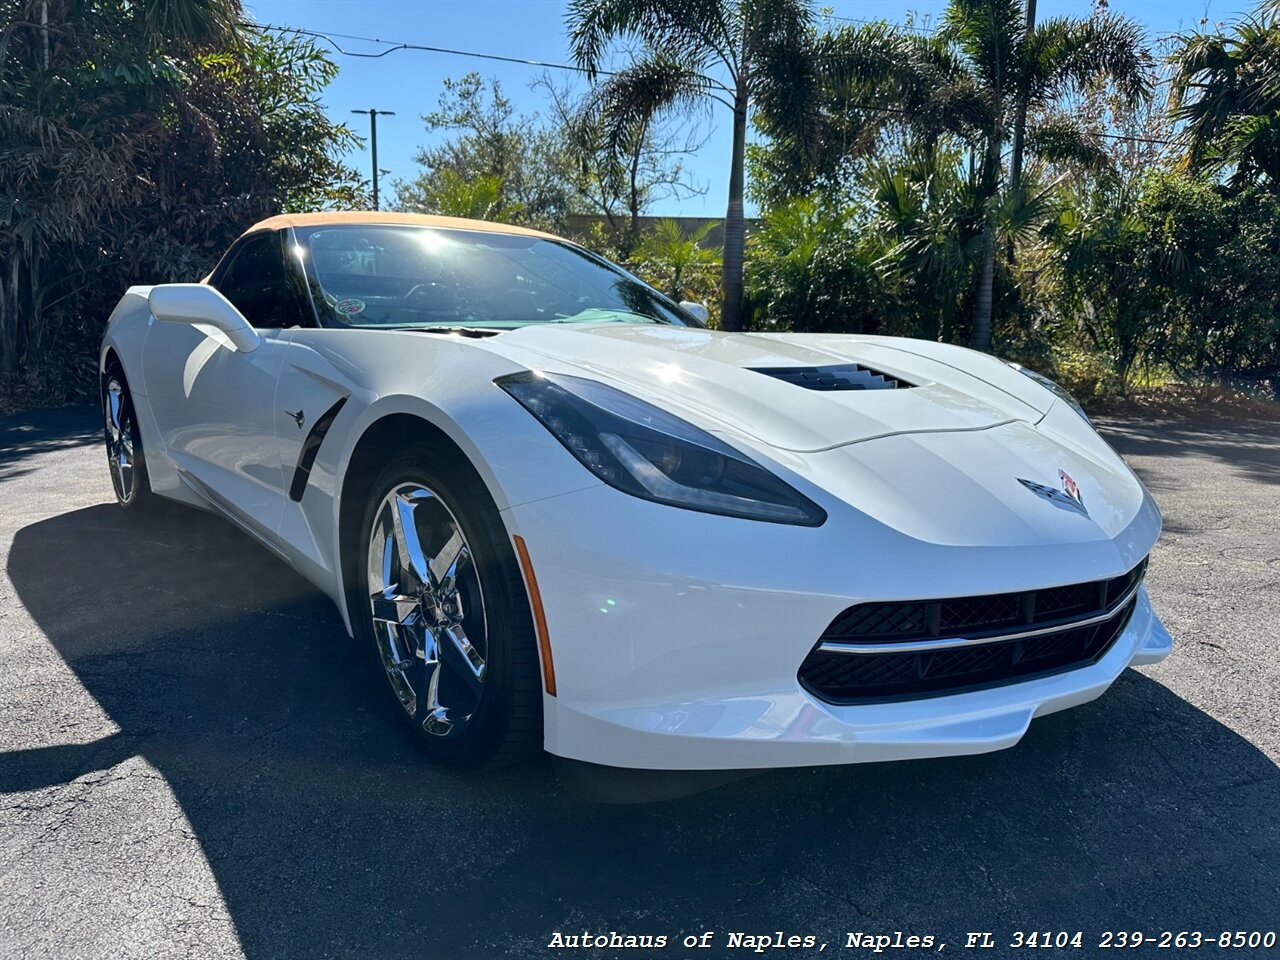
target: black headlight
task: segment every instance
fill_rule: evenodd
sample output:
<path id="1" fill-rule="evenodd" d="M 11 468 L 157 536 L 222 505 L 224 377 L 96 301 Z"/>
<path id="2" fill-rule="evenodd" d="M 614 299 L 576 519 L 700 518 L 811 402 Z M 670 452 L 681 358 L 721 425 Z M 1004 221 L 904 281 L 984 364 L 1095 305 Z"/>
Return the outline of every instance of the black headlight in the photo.
<path id="1" fill-rule="evenodd" d="M 570 376 L 524 373 L 503 377 L 495 381 L 548 429 L 586 468 L 609 485 L 637 497 L 686 509 L 748 519 L 809 526 L 820 526 L 826 519 L 825 511 L 762 466 L 704 430 L 621 391 L 592 380 Z"/>

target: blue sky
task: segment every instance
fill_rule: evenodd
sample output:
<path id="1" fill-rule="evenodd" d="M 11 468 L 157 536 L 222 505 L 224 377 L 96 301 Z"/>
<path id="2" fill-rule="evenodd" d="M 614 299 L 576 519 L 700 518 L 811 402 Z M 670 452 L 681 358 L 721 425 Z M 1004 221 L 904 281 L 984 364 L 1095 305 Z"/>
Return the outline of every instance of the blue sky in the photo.
<path id="1" fill-rule="evenodd" d="M 246 0 L 246 7 L 258 22 L 547 61 L 570 62 L 564 26 L 565 0 Z M 541 72 L 538 68 L 418 51 L 397 51 L 375 60 L 334 54 L 342 71 L 324 95 L 326 107 L 335 119 L 347 121 L 364 136 L 368 119 L 351 115 L 352 108 L 394 110 L 397 116 L 379 118 L 379 167 L 391 170 L 391 178 L 411 178 L 417 169 L 412 159 L 417 148 L 429 140 L 420 117 L 435 106 L 444 78 L 474 70 L 499 79 L 507 96 L 523 111 L 538 111 L 541 99 L 527 86 Z M 730 145 L 726 109 L 717 107 L 710 119 L 711 136 L 688 164 L 696 180 L 708 188 L 704 196 L 665 203 L 652 212 L 660 215 L 723 216 Z M 1152 36 L 1194 29 L 1206 15 L 1211 23 L 1233 19 L 1251 6 L 1238 0 L 1110 0 L 1110 10 L 1140 20 Z M 938 16 L 946 0 L 828 0 L 820 5 L 838 17 L 900 21 L 913 14 L 917 20 Z M 1089 14 L 1089 0 L 1039 0 L 1038 17 Z M 375 52 L 387 48 L 345 39 L 337 41 L 350 51 Z M 349 158 L 364 172 L 370 168 L 367 148 Z"/>

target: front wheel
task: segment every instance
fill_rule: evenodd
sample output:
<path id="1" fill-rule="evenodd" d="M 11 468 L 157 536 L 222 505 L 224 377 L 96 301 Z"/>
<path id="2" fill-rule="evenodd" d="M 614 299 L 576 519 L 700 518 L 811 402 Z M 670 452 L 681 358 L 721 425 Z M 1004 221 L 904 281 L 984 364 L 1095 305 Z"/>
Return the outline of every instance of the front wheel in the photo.
<path id="1" fill-rule="evenodd" d="M 104 419 L 104 433 L 108 465 L 116 498 L 119 504 L 130 511 L 139 510 L 150 497 L 150 491 L 137 416 L 125 377 L 118 363 L 111 363 L 103 380 L 102 396 Z"/>
<path id="2" fill-rule="evenodd" d="M 361 567 L 350 605 L 353 627 L 383 680 L 393 711 L 430 758 L 453 767 L 501 766 L 535 753 L 541 743 L 541 684 L 530 611 L 517 560 L 497 512 L 480 479 L 459 452 L 441 445 L 426 445 L 407 452 L 385 467 L 371 485 L 362 522 Z"/>

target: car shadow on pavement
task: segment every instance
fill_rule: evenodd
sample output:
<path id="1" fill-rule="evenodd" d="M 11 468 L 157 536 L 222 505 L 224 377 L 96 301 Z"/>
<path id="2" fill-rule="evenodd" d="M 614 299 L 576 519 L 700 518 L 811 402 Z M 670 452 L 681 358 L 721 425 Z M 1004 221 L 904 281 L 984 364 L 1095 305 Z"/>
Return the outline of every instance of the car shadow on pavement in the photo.
<path id="1" fill-rule="evenodd" d="M 38 454 L 60 449 L 83 446 L 101 441 L 103 436 L 97 408 L 72 407 L 0 418 L 0 481 L 29 472 L 23 461 Z"/>
<path id="2" fill-rule="evenodd" d="M 1259 419 L 1189 418 L 1172 419 L 1121 420 L 1102 418 L 1094 424 L 1107 441 L 1125 457 L 1165 457 L 1174 458 L 1192 456 L 1210 457 L 1230 465 L 1231 469 L 1244 478 L 1269 483 L 1280 482 L 1280 421 Z"/>
<path id="3" fill-rule="evenodd" d="M 1278 890 L 1280 770 L 1245 739 L 1143 675 L 1129 670 L 1099 702 L 1037 721 L 1019 747 L 992 755 L 920 762 L 771 772 L 679 800 L 627 807 L 591 803 L 562 785 L 547 761 L 495 774 L 461 775 L 429 766 L 397 729 L 330 603 L 281 563 L 217 518 L 167 505 L 139 521 L 103 504 L 32 524 L 17 532 L 7 569 L 22 604 L 120 732 L 95 743 L 0 753 L 0 791 L 40 790 L 140 756 L 164 777 L 201 844 L 247 956 L 446 957 L 547 956 L 552 931 L 680 934 L 717 930 L 813 932 L 843 947 L 844 931 L 900 929 L 916 933 L 1027 929 L 1272 929 Z"/>

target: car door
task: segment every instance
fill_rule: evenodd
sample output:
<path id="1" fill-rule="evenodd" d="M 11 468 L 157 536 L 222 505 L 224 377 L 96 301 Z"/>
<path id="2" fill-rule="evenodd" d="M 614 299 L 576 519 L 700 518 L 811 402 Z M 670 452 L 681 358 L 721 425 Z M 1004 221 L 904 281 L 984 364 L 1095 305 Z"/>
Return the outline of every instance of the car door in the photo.
<path id="1" fill-rule="evenodd" d="M 212 333 L 190 324 L 153 321 L 143 348 L 143 368 L 151 406 L 167 452 L 185 482 L 208 501 L 261 537 L 272 539 L 280 521 L 286 484 L 276 440 L 276 389 L 286 349 L 288 328 L 315 323 L 306 295 L 285 260 L 284 239 L 281 231 L 265 231 L 240 239 L 209 280 L 251 322 L 262 341 L 252 352 L 240 352 Z"/>

